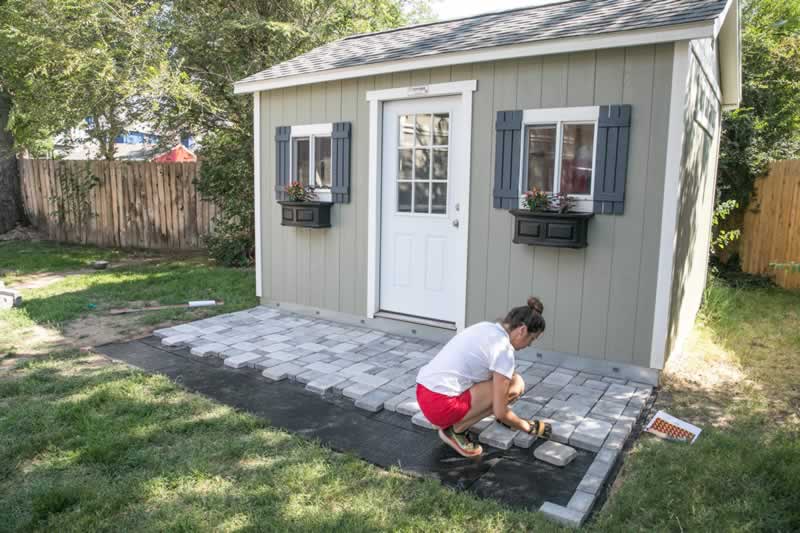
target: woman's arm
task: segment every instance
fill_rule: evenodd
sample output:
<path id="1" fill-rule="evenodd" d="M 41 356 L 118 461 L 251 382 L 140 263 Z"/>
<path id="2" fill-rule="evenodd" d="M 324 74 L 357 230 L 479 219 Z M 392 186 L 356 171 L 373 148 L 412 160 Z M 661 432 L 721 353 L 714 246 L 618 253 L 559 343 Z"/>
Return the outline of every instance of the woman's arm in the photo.
<path id="1" fill-rule="evenodd" d="M 492 405 L 495 418 L 510 427 L 516 429 L 529 433 L 531 430 L 531 425 L 526 421 L 517 416 L 509 407 L 511 380 L 499 373 L 493 372 Z"/>

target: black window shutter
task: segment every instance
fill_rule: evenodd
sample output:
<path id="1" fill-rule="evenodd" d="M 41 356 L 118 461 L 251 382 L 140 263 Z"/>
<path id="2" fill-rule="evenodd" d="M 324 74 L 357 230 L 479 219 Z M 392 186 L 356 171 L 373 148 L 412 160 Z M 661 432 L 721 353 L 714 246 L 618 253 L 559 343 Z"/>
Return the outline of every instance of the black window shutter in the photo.
<path id="1" fill-rule="evenodd" d="M 598 126 L 597 150 L 595 156 L 594 212 L 602 214 L 624 214 L 624 198 L 630 140 L 631 113 L 632 109 L 630 105 L 608 105 L 600 107 Z"/>
<path id="2" fill-rule="evenodd" d="M 290 177 L 290 149 L 291 127 L 286 126 L 276 127 L 276 153 L 275 158 L 276 162 L 275 191 L 277 200 L 285 200 L 287 196 L 285 189 L 289 183 Z"/>
<path id="3" fill-rule="evenodd" d="M 501 209 L 510 209 L 519 207 L 520 189 L 519 191 L 521 138 L 522 118 L 523 114 L 521 110 L 515 111 L 501 111 L 497 112 L 496 127 L 495 178 L 494 185 L 494 208 Z"/>
<path id="4" fill-rule="evenodd" d="M 331 188 L 333 203 L 349 203 L 350 199 L 351 163 L 351 123 L 347 122 L 338 122 L 333 124 L 332 133 L 332 186 Z"/>

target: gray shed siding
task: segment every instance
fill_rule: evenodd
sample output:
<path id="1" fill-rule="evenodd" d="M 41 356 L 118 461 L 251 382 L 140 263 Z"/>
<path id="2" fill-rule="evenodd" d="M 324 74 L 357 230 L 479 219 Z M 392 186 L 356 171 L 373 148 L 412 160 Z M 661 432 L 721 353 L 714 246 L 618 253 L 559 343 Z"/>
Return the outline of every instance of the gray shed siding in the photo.
<path id="1" fill-rule="evenodd" d="M 262 267 L 264 301 L 293 303 L 359 315 L 366 314 L 367 268 L 367 202 L 369 121 L 366 91 L 457 80 L 478 80 L 478 90 L 474 93 L 473 114 L 467 300 L 467 324 L 500 317 L 512 306 L 520 305 L 530 293 L 542 298 L 549 327 L 537 345 L 539 349 L 649 366 L 655 295 L 673 53 L 673 45 L 666 44 L 474 64 L 407 72 L 284 89 L 261 93 Z M 583 250 L 561 250 L 512 244 L 512 216 L 492 207 L 494 156 L 494 119 L 498 110 L 632 103 L 634 115 L 624 216 L 598 215 L 590 222 L 589 247 Z M 273 190 L 275 178 L 274 133 L 277 126 L 339 121 L 353 122 L 351 203 L 332 207 L 333 229 L 323 231 L 281 227 Z"/>
<path id="2" fill-rule="evenodd" d="M 690 47 L 687 105 L 684 114 L 684 137 L 680 181 L 680 194 L 678 206 L 677 230 L 670 305 L 667 355 L 681 349 L 692 328 L 701 303 L 706 281 L 711 231 L 711 218 L 714 207 L 718 151 L 721 128 L 720 102 L 713 87 L 718 87 L 718 66 L 715 52 L 710 39 L 693 41 Z M 712 118 L 713 132 L 706 131 L 707 123 L 703 124 L 697 118 L 698 113 Z"/>

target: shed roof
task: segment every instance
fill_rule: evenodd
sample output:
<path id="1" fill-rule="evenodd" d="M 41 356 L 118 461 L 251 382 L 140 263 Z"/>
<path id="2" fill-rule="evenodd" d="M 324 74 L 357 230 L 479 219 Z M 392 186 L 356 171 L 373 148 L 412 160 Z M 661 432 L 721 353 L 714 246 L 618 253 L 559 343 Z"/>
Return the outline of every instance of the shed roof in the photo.
<path id="1" fill-rule="evenodd" d="M 381 32 L 354 35 L 322 46 L 239 81 L 238 85 L 339 69 L 461 52 L 574 37 L 592 36 L 637 30 L 670 27 L 712 21 L 724 13 L 729 0 L 572 0 L 563 2 L 484 14 L 475 16 L 399 28 Z"/>

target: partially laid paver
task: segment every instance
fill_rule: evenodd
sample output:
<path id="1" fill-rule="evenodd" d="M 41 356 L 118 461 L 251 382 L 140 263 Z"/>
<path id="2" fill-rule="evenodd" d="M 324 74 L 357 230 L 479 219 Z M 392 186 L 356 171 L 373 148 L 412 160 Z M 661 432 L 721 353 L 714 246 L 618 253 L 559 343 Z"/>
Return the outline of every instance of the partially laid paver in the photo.
<path id="1" fill-rule="evenodd" d="M 192 354 L 201 357 L 218 356 L 223 358 L 225 366 L 236 368 L 255 367 L 270 381 L 295 380 L 317 394 L 340 394 L 353 400 L 357 407 L 373 412 L 384 409 L 417 418 L 418 426 L 432 427 L 424 418 L 416 401 L 416 376 L 419 369 L 434 357 L 443 346 L 429 341 L 389 334 L 362 327 L 302 316 L 266 307 L 257 308 L 214 317 L 157 331 L 164 344 L 170 346 L 189 345 Z M 538 418 L 550 422 L 553 427 L 552 441 L 595 452 L 621 449 L 652 393 L 652 387 L 647 384 L 541 362 L 518 360 L 516 369 L 525 382 L 525 393 L 510 409 L 523 419 Z M 502 448 L 513 446 L 529 447 L 536 442 L 533 436 L 507 428 L 488 417 L 470 428 L 482 442 Z"/>

